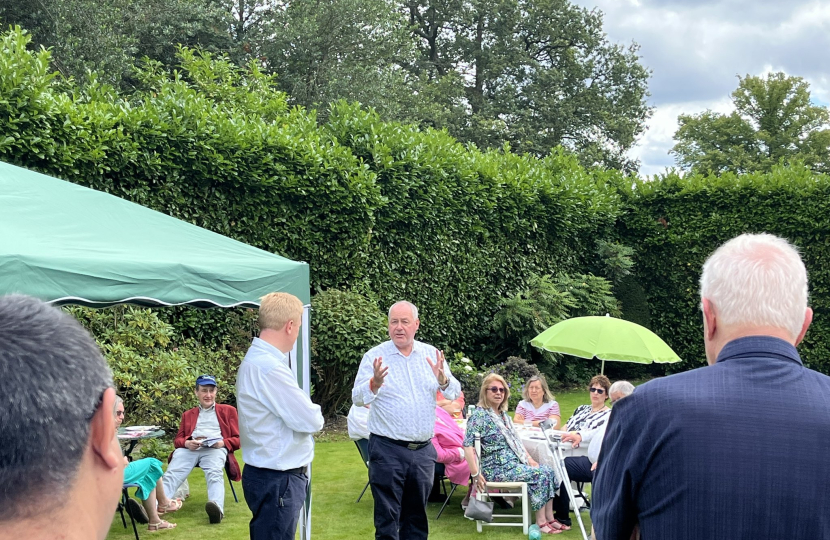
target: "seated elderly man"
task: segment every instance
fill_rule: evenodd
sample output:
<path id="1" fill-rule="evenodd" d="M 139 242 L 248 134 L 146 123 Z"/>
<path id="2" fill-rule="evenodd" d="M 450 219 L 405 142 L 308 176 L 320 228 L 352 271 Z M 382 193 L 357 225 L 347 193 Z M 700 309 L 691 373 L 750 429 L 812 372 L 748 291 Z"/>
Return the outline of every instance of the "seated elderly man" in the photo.
<path id="1" fill-rule="evenodd" d="M 579 432 L 568 433 L 562 436 L 563 442 L 571 442 L 577 449 L 580 443 L 589 441 L 588 456 L 566 457 L 564 461 L 568 476 L 573 482 L 592 482 L 597 461 L 608 423 L 606 422 L 594 430 L 583 439 Z M 565 486 L 561 486 L 559 495 L 556 500 L 555 504 L 556 520 L 568 526 L 572 525 L 569 515 L 570 500 Z M 610 386 L 609 397 L 612 404 L 632 394 L 635 388 L 629 381 L 617 381 Z"/>
<path id="2" fill-rule="evenodd" d="M 225 488 L 223 471 L 226 459 L 229 463 L 231 480 L 237 481 L 241 480 L 240 468 L 233 454 L 240 446 L 237 409 L 233 406 L 216 403 L 217 385 L 215 377 L 208 375 L 201 375 L 196 380 L 195 393 L 199 405 L 183 413 L 179 429 L 174 441 L 175 450 L 163 478 L 164 491 L 168 499 L 173 499 L 178 488 L 197 465 L 202 469 L 205 475 L 209 499 L 205 507 L 211 524 L 220 523 L 224 516 L 224 504 Z"/>
<path id="3" fill-rule="evenodd" d="M 35 540 L 60 538 L 64 540 L 103 540 L 107 537 L 121 493 L 125 460 L 117 440 L 114 411 L 115 399 L 112 376 L 94 340 L 72 317 L 36 299 L 20 295 L 0 297 L 0 429 L 4 436 L 0 453 L 0 540 Z"/>

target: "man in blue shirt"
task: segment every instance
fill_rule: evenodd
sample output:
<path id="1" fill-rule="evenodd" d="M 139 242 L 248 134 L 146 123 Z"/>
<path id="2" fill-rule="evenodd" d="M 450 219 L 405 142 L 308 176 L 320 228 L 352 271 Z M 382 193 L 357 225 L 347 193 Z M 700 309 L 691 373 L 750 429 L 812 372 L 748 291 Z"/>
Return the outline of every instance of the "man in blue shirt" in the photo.
<path id="1" fill-rule="evenodd" d="M 830 439 L 830 378 L 804 367 L 796 350 L 813 318 L 808 304 L 807 273 L 797 251 L 783 239 L 767 234 L 745 234 L 731 240 L 714 252 L 702 267 L 701 288 L 705 350 L 710 366 L 651 381 L 613 407 L 595 478 L 592 518 L 598 540 L 627 539 L 638 525 L 642 539 L 759 538 L 813 539 L 830 537 L 830 493 L 826 463 Z"/>

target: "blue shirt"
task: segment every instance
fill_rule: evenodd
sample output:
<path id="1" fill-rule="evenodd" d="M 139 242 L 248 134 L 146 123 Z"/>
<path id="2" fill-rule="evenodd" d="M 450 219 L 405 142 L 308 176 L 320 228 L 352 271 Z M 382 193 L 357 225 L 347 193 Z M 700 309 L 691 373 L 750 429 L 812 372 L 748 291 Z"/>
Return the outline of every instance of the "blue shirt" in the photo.
<path id="1" fill-rule="evenodd" d="M 410 356 L 404 356 L 390 340 L 366 352 L 361 362 L 352 392 L 352 400 L 357 407 L 370 404 L 368 426 L 369 433 L 400 440 L 421 442 L 428 441 L 434 436 L 436 397 L 439 385 L 427 359 L 435 363 L 438 351 L 432 346 L 415 340 Z M 375 395 L 370 389 L 369 382 L 373 375 L 373 362 L 376 357 L 382 357 L 383 364 L 389 368 L 384 383 Z M 448 388 L 440 390 L 446 399 L 455 400 L 461 393 L 460 383 L 454 378 L 446 361 L 443 369 L 449 381 Z"/>
<path id="2" fill-rule="evenodd" d="M 595 475 L 591 515 L 598 540 L 628 539 L 632 527 L 639 521 L 642 540 L 757 539 L 830 539 L 830 378 L 804 367 L 794 346 L 782 340 L 761 335 L 733 340 L 722 349 L 716 364 L 648 382 L 613 407 Z"/>

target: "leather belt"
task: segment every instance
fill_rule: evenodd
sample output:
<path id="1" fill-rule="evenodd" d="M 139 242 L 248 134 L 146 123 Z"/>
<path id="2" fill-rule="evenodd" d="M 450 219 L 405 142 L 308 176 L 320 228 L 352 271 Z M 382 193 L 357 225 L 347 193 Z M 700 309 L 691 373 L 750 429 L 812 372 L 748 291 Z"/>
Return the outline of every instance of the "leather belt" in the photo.
<path id="1" fill-rule="evenodd" d="M 417 442 L 398 440 L 383 436 L 379 435 L 372 434 L 371 437 L 377 437 L 391 443 L 408 449 L 413 451 L 421 449 L 432 443 L 429 441 L 421 442 Z"/>
<path id="2" fill-rule="evenodd" d="M 292 474 L 307 474 L 307 466 L 304 466 L 295 468 L 292 469 L 279 471 L 280 472 Z"/>

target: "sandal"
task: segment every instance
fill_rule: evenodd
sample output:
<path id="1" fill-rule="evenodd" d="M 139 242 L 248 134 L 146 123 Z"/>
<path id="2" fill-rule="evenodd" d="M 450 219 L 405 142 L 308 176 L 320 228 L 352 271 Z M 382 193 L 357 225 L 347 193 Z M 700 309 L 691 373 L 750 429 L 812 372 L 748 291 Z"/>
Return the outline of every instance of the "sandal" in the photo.
<path id="1" fill-rule="evenodd" d="M 176 524 L 170 523 L 164 520 L 162 520 L 157 523 L 152 523 L 148 524 L 148 531 L 152 532 L 156 532 L 161 530 L 172 529 L 176 528 Z"/>
<path id="2" fill-rule="evenodd" d="M 547 523 L 547 525 L 554 529 L 560 530 L 564 531 L 571 530 L 571 526 L 569 526 L 555 519 Z"/>
<path id="3" fill-rule="evenodd" d="M 169 503 L 164 506 L 160 505 L 156 508 L 159 515 L 163 515 L 169 513 L 175 512 L 182 508 L 184 502 L 180 499 L 171 499 Z"/>
<path id="4" fill-rule="evenodd" d="M 540 530 L 542 533 L 549 534 L 557 534 L 562 533 L 565 531 L 562 529 L 558 529 L 551 526 L 550 523 L 546 523 L 541 526 L 540 525 Z"/>

